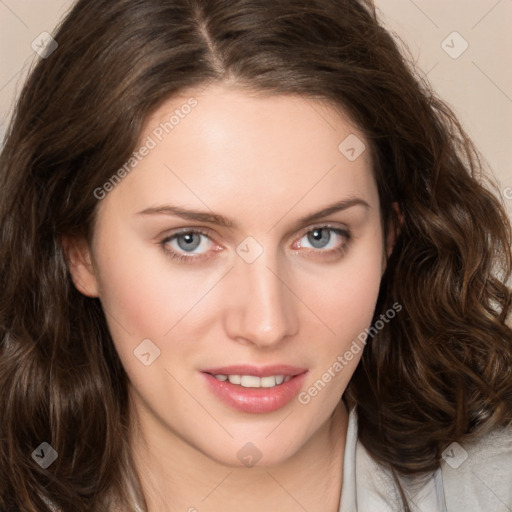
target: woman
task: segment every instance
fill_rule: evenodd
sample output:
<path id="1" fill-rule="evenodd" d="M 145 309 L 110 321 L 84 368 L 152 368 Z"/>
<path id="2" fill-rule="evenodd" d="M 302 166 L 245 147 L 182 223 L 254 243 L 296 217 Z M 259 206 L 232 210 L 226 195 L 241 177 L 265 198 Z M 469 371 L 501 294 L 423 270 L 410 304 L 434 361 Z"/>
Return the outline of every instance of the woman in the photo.
<path id="1" fill-rule="evenodd" d="M 510 226 L 502 207 L 484 182 L 477 153 L 448 107 L 409 69 L 390 35 L 379 24 L 371 1 L 80 0 L 54 35 L 59 47 L 36 65 L 22 93 L 1 157 L 1 373 L 0 510 L 18 511 L 252 511 L 509 510 L 512 505 L 512 332 L 505 322 L 510 311 Z"/>

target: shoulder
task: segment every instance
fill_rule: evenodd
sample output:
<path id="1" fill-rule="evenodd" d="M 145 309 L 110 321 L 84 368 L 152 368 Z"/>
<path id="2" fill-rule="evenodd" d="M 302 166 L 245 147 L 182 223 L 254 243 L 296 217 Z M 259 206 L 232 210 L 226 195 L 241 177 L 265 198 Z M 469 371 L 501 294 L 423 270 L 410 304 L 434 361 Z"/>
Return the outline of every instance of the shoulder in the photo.
<path id="1" fill-rule="evenodd" d="M 490 510 L 494 512 L 510 512 L 512 508 L 512 426 L 508 428 L 498 429 L 462 444 L 454 442 L 444 450 L 441 465 L 445 498 L 448 511 L 463 510 L 467 512 Z"/>

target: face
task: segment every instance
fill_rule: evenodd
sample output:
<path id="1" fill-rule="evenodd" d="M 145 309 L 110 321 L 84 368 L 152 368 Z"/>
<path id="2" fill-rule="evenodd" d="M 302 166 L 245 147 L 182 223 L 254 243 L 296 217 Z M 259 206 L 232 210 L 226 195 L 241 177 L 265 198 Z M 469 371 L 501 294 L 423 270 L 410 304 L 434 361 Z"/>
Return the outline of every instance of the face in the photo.
<path id="1" fill-rule="evenodd" d="M 156 146 L 140 151 L 136 166 L 99 202 L 92 244 L 81 252 L 72 272 L 76 286 L 87 295 L 100 297 L 116 348 L 129 377 L 134 408 L 145 432 L 159 433 L 226 465 L 240 466 L 241 449 L 250 441 L 263 456 L 260 464 L 274 465 L 291 457 L 325 425 L 338 404 L 363 351 L 354 349 L 357 336 L 370 325 L 386 260 L 378 196 L 368 149 L 363 150 L 363 137 L 346 118 L 321 101 L 289 96 L 261 97 L 220 85 L 169 99 L 145 123 L 138 148 Z M 175 112 L 172 129 L 166 124 Z"/>

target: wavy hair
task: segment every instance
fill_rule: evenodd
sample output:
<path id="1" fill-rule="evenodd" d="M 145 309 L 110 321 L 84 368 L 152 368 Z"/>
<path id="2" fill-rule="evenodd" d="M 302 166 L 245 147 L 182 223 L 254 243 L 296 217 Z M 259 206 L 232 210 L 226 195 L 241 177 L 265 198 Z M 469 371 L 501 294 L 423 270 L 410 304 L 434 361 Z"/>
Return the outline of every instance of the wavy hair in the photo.
<path id="1" fill-rule="evenodd" d="M 115 351 L 99 300 L 82 296 L 73 285 L 61 244 L 64 236 L 91 238 L 98 202 L 93 193 L 132 155 L 145 119 L 166 99 L 191 87 L 226 81 L 248 90 L 323 99 L 350 117 L 365 135 L 372 153 L 384 229 L 391 223 L 401 223 L 400 233 L 383 278 L 374 319 L 398 302 L 404 310 L 369 341 L 345 395 L 348 404 L 357 405 L 360 440 L 373 457 L 396 475 L 415 477 L 436 469 L 445 445 L 512 422 L 512 332 L 506 321 L 511 309 L 511 291 L 506 285 L 511 273 L 511 229 L 501 201 L 496 196 L 479 155 L 448 105 L 438 98 L 390 33 L 381 26 L 372 0 L 79 0 L 54 34 L 59 49 L 35 64 L 19 98 L 0 159 L 0 472 L 0 509 L 4 511 L 49 512 L 51 502 L 64 512 L 111 511 L 117 502 L 124 511 L 134 511 L 134 501 L 144 502 L 126 443 L 129 426 L 128 378 Z M 57 461 L 43 470 L 30 455 L 45 440 L 58 451 Z M 399 204 L 400 220 L 392 204 Z"/>

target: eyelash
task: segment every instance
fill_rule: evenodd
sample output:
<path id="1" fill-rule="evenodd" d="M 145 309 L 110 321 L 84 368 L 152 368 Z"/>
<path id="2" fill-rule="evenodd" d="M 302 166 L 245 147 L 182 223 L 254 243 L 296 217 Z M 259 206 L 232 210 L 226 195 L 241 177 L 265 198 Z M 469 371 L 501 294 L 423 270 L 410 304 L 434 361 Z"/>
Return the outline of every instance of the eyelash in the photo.
<path id="1" fill-rule="evenodd" d="M 343 229 L 326 224 L 310 227 L 301 234 L 298 240 L 302 239 L 306 235 L 316 230 L 327 229 L 345 239 L 345 242 L 337 248 L 326 251 L 320 249 L 316 250 L 312 249 L 304 255 L 309 258 L 316 257 L 319 253 L 325 256 L 330 257 L 341 256 L 345 254 L 352 239 L 352 236 L 349 230 Z M 162 248 L 165 254 L 173 260 L 182 263 L 188 263 L 199 262 L 210 257 L 205 254 L 197 256 L 188 256 L 168 248 L 168 243 L 177 237 L 189 234 L 197 234 L 210 238 L 210 232 L 196 228 L 193 228 L 175 233 L 163 239 L 159 244 Z M 314 256 L 307 253 L 314 252 Z"/>

